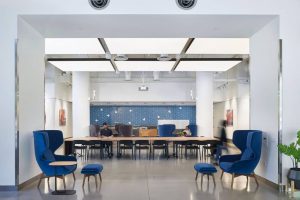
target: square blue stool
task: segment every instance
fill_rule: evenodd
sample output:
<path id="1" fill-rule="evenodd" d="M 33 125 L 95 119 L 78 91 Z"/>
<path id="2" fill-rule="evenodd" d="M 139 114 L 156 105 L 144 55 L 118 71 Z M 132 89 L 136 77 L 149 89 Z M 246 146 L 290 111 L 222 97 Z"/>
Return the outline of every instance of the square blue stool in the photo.
<path id="1" fill-rule="evenodd" d="M 84 176 L 82 187 L 84 187 L 86 177 L 88 177 L 88 183 L 89 181 L 90 176 L 94 176 L 95 178 L 96 187 L 98 187 L 97 179 L 97 175 L 99 175 L 100 182 L 102 182 L 101 171 L 102 173 L 103 167 L 101 164 L 88 164 L 82 168 L 81 172 Z"/>
<path id="2" fill-rule="evenodd" d="M 206 175 L 207 175 L 208 180 L 209 182 L 209 176 L 213 176 L 212 177 L 214 184 L 215 185 L 216 185 L 214 175 L 215 172 L 216 174 L 217 170 L 212 164 L 206 163 L 196 163 L 194 166 L 195 171 L 196 169 L 196 175 L 195 180 L 197 180 L 199 172 L 201 175 L 201 186 L 203 181 L 203 176 Z"/>

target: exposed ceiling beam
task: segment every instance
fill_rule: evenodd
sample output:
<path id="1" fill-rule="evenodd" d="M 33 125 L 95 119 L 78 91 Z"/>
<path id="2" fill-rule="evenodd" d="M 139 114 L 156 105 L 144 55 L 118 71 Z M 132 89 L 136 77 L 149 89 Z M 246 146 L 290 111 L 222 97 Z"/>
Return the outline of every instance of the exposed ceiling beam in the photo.
<path id="1" fill-rule="evenodd" d="M 188 49 L 191 45 L 194 40 L 194 38 L 189 38 L 182 50 L 179 57 L 176 61 L 172 69 L 171 70 L 171 71 L 175 71 L 175 70 L 177 67 L 181 59 L 181 56 L 185 54 L 186 53 Z"/>
<path id="2" fill-rule="evenodd" d="M 106 54 L 110 54 L 109 48 L 108 47 L 104 39 L 102 38 L 98 38 L 98 40 L 99 42 Z M 114 61 L 114 58 L 111 56 L 110 60 L 111 64 L 116 72 L 118 71 L 118 69 Z"/>

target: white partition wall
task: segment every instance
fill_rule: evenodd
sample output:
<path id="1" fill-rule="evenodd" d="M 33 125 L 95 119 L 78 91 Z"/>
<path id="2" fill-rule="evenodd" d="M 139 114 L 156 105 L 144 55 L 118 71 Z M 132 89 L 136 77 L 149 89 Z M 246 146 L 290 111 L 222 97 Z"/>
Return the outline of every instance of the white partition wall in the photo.
<path id="1" fill-rule="evenodd" d="M 35 159 L 33 135 L 32 131 L 37 130 L 44 130 L 44 124 L 44 81 L 45 63 L 44 58 L 44 38 L 32 27 L 28 23 L 21 19 L 19 21 L 19 34 L 18 32 L 19 39 L 18 50 L 19 60 L 18 64 L 19 78 L 19 119 L 18 117 L 19 125 L 19 184 L 23 183 L 33 177 L 41 173 Z M 1 161 L 5 163 L 7 157 Z M 6 155 L 5 151 L 2 152 Z M 0 174 L 6 174 L 5 172 Z"/>
<path id="2" fill-rule="evenodd" d="M 196 77 L 196 122 L 198 126 L 198 135 L 201 136 L 205 136 L 209 137 L 213 136 L 213 97 L 214 99 L 213 90 L 213 73 L 211 72 L 197 72 Z"/>
<path id="3" fill-rule="evenodd" d="M 278 84 L 279 62 L 279 23 L 277 18 L 267 25 L 251 37 L 250 42 L 250 52 L 251 56 L 250 61 L 250 129 L 257 129 L 263 131 L 263 140 L 262 157 L 259 165 L 256 171 L 257 174 L 277 183 L 278 165 L 277 153 L 278 133 Z"/>
<path id="4" fill-rule="evenodd" d="M 89 135 L 90 113 L 90 102 L 89 104 L 90 93 L 89 84 L 90 86 L 89 76 L 89 72 L 73 72 L 72 77 L 72 95 L 73 127 L 73 137 L 80 137 L 87 136 Z"/>

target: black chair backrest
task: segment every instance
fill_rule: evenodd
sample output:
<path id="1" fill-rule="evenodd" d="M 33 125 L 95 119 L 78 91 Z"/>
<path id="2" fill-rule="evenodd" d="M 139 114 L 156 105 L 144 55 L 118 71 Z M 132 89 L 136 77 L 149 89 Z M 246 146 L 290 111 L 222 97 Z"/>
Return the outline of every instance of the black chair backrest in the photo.
<path id="1" fill-rule="evenodd" d="M 132 135 L 132 126 L 130 125 L 121 125 L 119 128 L 119 134 L 124 137 L 131 137 Z"/>
<path id="2" fill-rule="evenodd" d="M 136 140 L 135 143 L 137 145 L 150 145 L 149 141 L 147 140 Z"/>
<path id="3" fill-rule="evenodd" d="M 100 134 L 100 127 L 101 126 L 97 125 L 92 124 L 92 126 L 91 124 L 89 128 L 90 134 L 90 136 L 93 137 L 98 137 Z"/>
<path id="4" fill-rule="evenodd" d="M 162 146 L 163 145 L 167 145 L 167 141 L 161 140 L 155 140 L 157 141 L 153 141 L 153 145 L 158 145 Z"/>

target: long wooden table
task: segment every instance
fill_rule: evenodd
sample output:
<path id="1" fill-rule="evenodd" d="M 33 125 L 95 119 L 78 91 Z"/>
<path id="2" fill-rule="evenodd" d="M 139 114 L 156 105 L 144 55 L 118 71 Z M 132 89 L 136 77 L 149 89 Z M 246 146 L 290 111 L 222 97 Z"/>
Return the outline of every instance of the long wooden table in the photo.
<path id="1" fill-rule="evenodd" d="M 70 138 L 65 139 L 65 154 L 68 155 L 72 153 L 73 153 L 72 146 L 73 141 L 98 141 L 117 142 L 117 151 L 119 154 L 119 142 L 122 141 L 135 141 L 140 140 L 149 141 L 151 145 L 154 141 L 160 141 L 175 142 L 194 141 L 213 142 L 219 141 L 215 138 L 203 137 L 204 136 L 196 137 L 134 137 L 136 136 L 130 137 L 123 137 L 119 136 L 115 137 L 114 136 L 108 137 L 94 137 L 86 136 L 88 137 Z M 177 147 L 176 149 L 176 156 L 177 154 Z"/>

